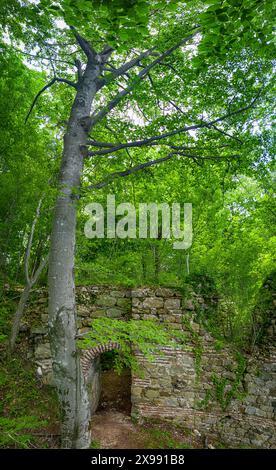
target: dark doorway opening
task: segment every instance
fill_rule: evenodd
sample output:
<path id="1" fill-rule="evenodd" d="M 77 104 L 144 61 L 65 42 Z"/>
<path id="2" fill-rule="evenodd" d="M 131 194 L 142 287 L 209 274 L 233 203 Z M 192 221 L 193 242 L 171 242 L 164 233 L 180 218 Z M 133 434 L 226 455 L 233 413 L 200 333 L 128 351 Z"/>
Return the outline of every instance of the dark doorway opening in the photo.
<path id="1" fill-rule="evenodd" d="M 131 373 L 130 369 L 125 369 L 118 373 L 115 369 L 116 358 L 118 353 L 113 350 L 102 354 L 100 359 L 101 365 L 101 391 L 99 405 L 96 411 L 117 411 L 125 414 L 130 415 L 131 411 Z"/>

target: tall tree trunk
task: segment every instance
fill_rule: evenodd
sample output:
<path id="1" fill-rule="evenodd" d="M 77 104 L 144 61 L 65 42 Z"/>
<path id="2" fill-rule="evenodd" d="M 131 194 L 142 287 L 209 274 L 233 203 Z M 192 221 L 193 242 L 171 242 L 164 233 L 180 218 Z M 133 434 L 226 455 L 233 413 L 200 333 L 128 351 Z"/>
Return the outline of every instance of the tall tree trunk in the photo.
<path id="1" fill-rule="evenodd" d="M 62 162 L 59 180 L 59 193 L 56 204 L 52 231 L 49 264 L 49 329 L 53 366 L 54 377 L 62 410 L 62 448 L 87 448 L 90 444 L 90 409 L 88 395 L 80 366 L 80 362 L 75 339 L 77 332 L 75 295 L 74 268 L 77 198 L 83 166 L 83 147 L 86 143 L 89 126 L 85 124 L 90 113 L 93 99 L 97 90 L 96 79 L 100 72 L 99 66 L 89 60 L 85 71 L 79 83 L 64 140 L 64 146 Z"/>

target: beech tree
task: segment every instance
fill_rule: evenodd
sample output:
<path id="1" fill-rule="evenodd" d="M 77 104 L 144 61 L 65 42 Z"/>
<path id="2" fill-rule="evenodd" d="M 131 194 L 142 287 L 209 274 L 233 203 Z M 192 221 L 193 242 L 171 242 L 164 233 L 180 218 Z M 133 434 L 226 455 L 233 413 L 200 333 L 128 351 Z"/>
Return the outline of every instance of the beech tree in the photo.
<path id="1" fill-rule="evenodd" d="M 271 66 L 270 48 L 264 53 L 271 30 L 266 9 L 260 10 L 257 22 L 251 24 L 252 2 L 243 2 L 236 16 L 236 2 L 215 2 L 207 9 L 203 2 L 117 1 L 50 2 L 43 0 L 34 5 L 27 2 L 21 7 L 15 2 L 11 3 L 13 16 L 23 14 L 18 30 L 14 31 L 8 3 L 6 7 L 5 21 L 10 34 L 26 44 L 18 53 L 48 66 L 49 82 L 37 93 L 26 117 L 26 126 L 35 113 L 38 100 L 57 83 L 70 87 L 72 103 L 65 130 L 62 156 L 57 186 L 58 190 L 53 220 L 49 260 L 49 328 L 54 377 L 62 410 L 62 448 L 85 448 L 90 446 L 90 407 L 87 389 L 80 365 L 80 353 L 76 345 L 77 327 L 77 314 L 75 294 L 74 269 L 78 200 L 88 191 L 101 189 L 119 178 L 127 177 L 154 166 L 175 160 L 185 160 L 200 167 L 207 162 L 230 165 L 242 160 L 241 165 L 249 165 L 250 159 L 242 145 L 249 140 L 248 124 L 256 118 L 256 109 L 263 110 L 265 97 L 269 90 Z M 95 160 L 104 168 L 103 179 L 83 182 L 83 175 Z M 142 122 L 133 129 L 122 121 L 125 112 L 132 113 L 133 120 Z M 110 131 L 109 119 L 114 120 L 121 132 Z M 263 27 L 261 17 L 267 26 L 266 39 L 261 37 Z M 189 93 L 191 89 L 196 90 L 192 99 Z M 129 153 L 130 149 L 135 150 L 134 159 Z M 122 167 L 113 169 L 113 161 Z M 232 27 L 236 22 L 239 27 L 235 32 Z M 35 53 L 29 46 L 36 45 Z M 262 81 L 257 75 L 262 70 Z M 44 23 L 41 15 L 47 16 Z"/>

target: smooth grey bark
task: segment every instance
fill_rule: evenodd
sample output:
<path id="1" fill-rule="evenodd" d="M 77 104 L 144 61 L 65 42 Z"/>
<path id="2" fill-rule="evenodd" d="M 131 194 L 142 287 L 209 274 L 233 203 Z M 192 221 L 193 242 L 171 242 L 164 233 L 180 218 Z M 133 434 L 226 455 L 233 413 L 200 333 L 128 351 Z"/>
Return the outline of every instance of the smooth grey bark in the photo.
<path id="1" fill-rule="evenodd" d="M 90 444 L 90 411 L 89 398 L 80 365 L 80 360 L 76 344 L 77 330 L 74 273 L 75 237 L 77 202 L 77 194 L 80 188 L 80 180 L 83 168 L 83 147 L 86 143 L 89 127 L 85 124 L 90 113 L 93 100 L 97 90 L 97 78 L 100 73 L 100 65 L 96 60 L 88 59 L 85 71 L 79 81 L 64 140 L 64 147 L 59 182 L 59 193 L 56 204 L 52 231 L 49 264 L 49 331 L 53 365 L 54 378 L 62 411 L 62 427 L 61 431 L 63 448 L 87 448 Z"/>

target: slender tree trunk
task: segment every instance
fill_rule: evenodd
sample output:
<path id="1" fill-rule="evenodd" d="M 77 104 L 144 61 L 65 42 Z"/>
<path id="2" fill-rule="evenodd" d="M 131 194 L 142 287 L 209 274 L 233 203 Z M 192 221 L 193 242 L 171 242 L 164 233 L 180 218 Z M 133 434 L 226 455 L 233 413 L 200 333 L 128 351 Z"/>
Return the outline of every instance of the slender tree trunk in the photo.
<path id="1" fill-rule="evenodd" d="M 13 320 L 11 333 L 10 340 L 10 347 L 11 351 L 14 349 L 15 343 L 18 333 L 20 326 L 21 319 L 32 288 L 31 284 L 27 283 L 25 286 L 20 298 Z"/>
<path id="2" fill-rule="evenodd" d="M 160 282 L 159 281 L 160 267 L 160 252 L 159 245 L 157 244 L 155 245 L 153 245 L 154 261 L 154 278 L 156 283 Z"/>
<path id="3" fill-rule="evenodd" d="M 40 215 L 40 211 L 43 199 L 43 197 L 39 200 L 36 212 L 32 225 L 28 240 L 25 256 L 24 266 L 26 282 L 24 289 L 20 297 L 19 303 L 16 311 L 14 315 L 11 333 L 10 338 L 10 350 L 13 351 L 20 326 L 21 319 L 23 315 L 26 304 L 33 286 L 34 286 L 46 265 L 48 261 L 48 255 L 41 259 L 39 263 L 37 258 L 33 266 L 31 274 L 29 273 L 31 253 L 35 228 Z"/>
<path id="4" fill-rule="evenodd" d="M 144 251 L 142 251 L 141 255 L 142 273 L 142 277 L 143 283 L 146 283 L 147 279 L 147 253 Z"/>
<path id="5" fill-rule="evenodd" d="M 59 182 L 60 193 L 57 199 L 53 223 L 49 264 L 49 328 L 54 377 L 62 410 L 62 448 L 87 448 L 90 444 L 90 409 L 88 395 L 81 370 L 79 356 L 76 346 L 76 336 L 77 332 L 74 273 L 75 240 L 76 224 L 77 200 L 76 196 L 80 187 L 80 180 L 83 168 L 83 147 L 86 143 L 89 127 L 85 123 L 91 111 L 92 102 L 97 90 L 96 79 L 100 72 L 98 65 L 89 60 L 85 71 L 79 83 L 64 140 L 64 147 Z"/>
<path id="6" fill-rule="evenodd" d="M 190 256 L 189 252 L 187 252 L 186 257 L 186 269 L 188 276 L 190 273 Z"/>

